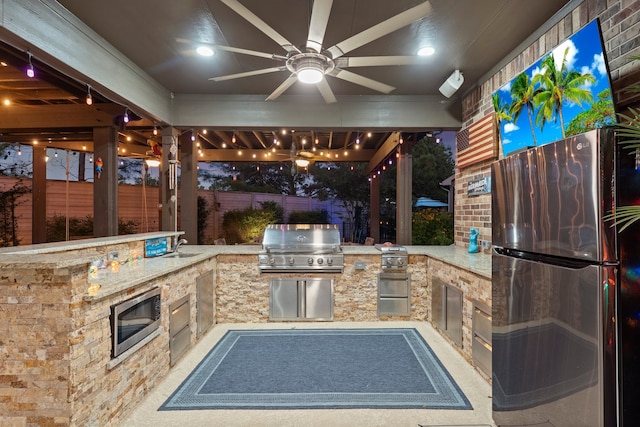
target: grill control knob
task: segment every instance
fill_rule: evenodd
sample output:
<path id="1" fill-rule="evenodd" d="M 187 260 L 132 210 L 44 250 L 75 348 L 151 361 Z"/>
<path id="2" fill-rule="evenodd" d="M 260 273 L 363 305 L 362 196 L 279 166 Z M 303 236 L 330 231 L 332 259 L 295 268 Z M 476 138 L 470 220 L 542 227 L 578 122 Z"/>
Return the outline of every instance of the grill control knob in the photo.
<path id="1" fill-rule="evenodd" d="M 269 264 L 274 265 L 275 265 L 275 258 L 269 258 Z"/>
<path id="2" fill-rule="evenodd" d="M 288 263 L 289 265 L 293 265 L 295 261 L 293 257 L 289 257 L 288 259 Z"/>
<path id="3" fill-rule="evenodd" d="M 323 258 L 318 258 L 317 263 L 320 265 L 322 265 L 324 261 L 323 262 Z"/>
<path id="4" fill-rule="evenodd" d="M 398 258 L 397 260 L 397 264 L 398 266 L 402 266 L 404 263 L 403 259 L 402 258 Z"/>
<path id="5" fill-rule="evenodd" d="M 331 258 L 327 258 L 327 265 L 333 265 L 333 259 Z"/>
<path id="6" fill-rule="evenodd" d="M 307 261 L 308 263 L 308 265 L 313 265 L 314 260 L 313 259 L 312 257 L 309 257 Z"/>

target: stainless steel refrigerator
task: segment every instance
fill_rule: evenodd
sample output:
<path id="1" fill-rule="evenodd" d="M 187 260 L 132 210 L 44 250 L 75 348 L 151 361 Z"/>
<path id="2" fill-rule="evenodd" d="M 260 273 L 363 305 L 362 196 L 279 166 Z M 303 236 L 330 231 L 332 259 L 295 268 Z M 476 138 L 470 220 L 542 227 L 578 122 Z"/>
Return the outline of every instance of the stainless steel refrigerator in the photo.
<path id="1" fill-rule="evenodd" d="M 492 164 L 492 396 L 494 421 L 500 426 L 640 426 L 640 402 L 636 402 L 640 385 L 640 225 L 634 225 L 620 233 L 603 218 L 615 206 L 638 204 L 640 200 L 640 171 L 636 166 L 636 157 L 617 147 L 612 128 L 593 131 L 509 156 Z"/>

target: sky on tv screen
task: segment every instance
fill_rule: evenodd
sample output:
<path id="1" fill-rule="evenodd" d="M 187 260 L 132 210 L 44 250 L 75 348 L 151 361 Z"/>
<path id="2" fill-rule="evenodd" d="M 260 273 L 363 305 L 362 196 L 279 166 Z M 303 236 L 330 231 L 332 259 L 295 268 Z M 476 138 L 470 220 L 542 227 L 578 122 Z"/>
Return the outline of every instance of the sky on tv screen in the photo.
<path id="1" fill-rule="evenodd" d="M 616 121 L 609 74 L 601 39 L 598 21 L 594 20 L 545 55 L 538 61 L 493 94 L 493 100 L 503 153 L 505 155 L 524 149 L 549 143 L 607 125 L 613 125 Z"/>

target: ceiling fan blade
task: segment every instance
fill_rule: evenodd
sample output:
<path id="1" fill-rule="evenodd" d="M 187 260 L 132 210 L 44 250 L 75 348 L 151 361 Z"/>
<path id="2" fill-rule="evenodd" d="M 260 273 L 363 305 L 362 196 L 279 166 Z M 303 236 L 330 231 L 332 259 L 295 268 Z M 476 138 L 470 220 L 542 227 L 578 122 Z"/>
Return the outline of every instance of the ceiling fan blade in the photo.
<path id="1" fill-rule="evenodd" d="M 205 43 L 196 42 L 185 39 L 176 39 L 177 42 L 182 43 L 188 43 L 194 45 L 198 45 L 207 46 L 215 50 L 229 51 L 230 52 L 253 56 L 276 60 L 286 61 L 287 57 L 285 56 L 270 53 L 251 50 L 247 49 L 239 48 L 228 46 Z"/>
<path id="2" fill-rule="evenodd" d="M 327 78 L 324 78 L 316 85 L 319 91 L 327 104 L 335 103 L 338 101 L 337 100 L 326 79 Z"/>
<path id="3" fill-rule="evenodd" d="M 428 58 L 417 56 L 370 56 L 368 57 L 344 57 L 338 58 L 335 62 L 336 67 L 342 68 L 355 67 L 382 66 L 409 65 L 423 64 L 428 63 Z"/>
<path id="4" fill-rule="evenodd" d="M 351 51 L 412 23 L 428 15 L 431 11 L 431 5 L 428 0 L 420 4 L 396 15 L 369 28 L 327 49 L 333 59 L 335 59 Z"/>
<path id="5" fill-rule="evenodd" d="M 396 89 L 395 87 L 388 85 L 349 71 L 341 69 L 336 69 L 330 74 L 333 76 L 355 84 L 369 88 L 379 92 L 387 94 Z"/>
<path id="6" fill-rule="evenodd" d="M 253 76 L 271 73 L 273 72 L 282 71 L 286 70 L 286 66 L 276 67 L 261 69 L 240 73 L 235 74 L 216 77 L 209 78 L 209 80 L 218 82 L 223 81 L 240 78 Z"/>
<path id="7" fill-rule="evenodd" d="M 313 4 L 306 47 L 318 53 L 320 53 L 328 21 L 332 6 L 333 0 L 314 0 Z"/>
<path id="8" fill-rule="evenodd" d="M 235 12 L 277 43 L 289 53 L 300 53 L 299 49 L 293 45 L 285 38 L 260 18 L 236 0 L 220 0 Z"/>
<path id="9" fill-rule="evenodd" d="M 297 81 L 297 76 L 293 72 L 284 82 L 269 95 L 266 99 L 266 101 L 271 101 L 276 99 Z"/>

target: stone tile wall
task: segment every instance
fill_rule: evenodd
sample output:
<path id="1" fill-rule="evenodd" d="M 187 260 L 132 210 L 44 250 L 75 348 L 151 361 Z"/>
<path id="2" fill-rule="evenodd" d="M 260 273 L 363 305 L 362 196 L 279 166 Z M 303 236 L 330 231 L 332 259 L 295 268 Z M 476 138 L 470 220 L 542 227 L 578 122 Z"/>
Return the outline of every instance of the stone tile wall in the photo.
<path id="1" fill-rule="evenodd" d="M 408 271 L 411 275 L 411 313 L 410 317 L 398 316 L 377 317 L 377 275 L 380 271 L 380 255 L 346 255 L 344 273 L 260 273 L 255 255 L 218 255 L 218 281 L 216 291 L 217 323 L 269 322 L 269 279 L 274 278 L 304 278 L 321 277 L 334 279 L 334 321 L 418 320 L 426 320 L 426 310 L 423 303 L 426 291 L 426 264 L 424 256 L 410 256 Z M 362 261 L 366 263 L 366 270 L 354 270 L 355 261 Z"/>
<path id="2" fill-rule="evenodd" d="M 3 332 L 0 338 L 0 363 L 3 367 L 0 377 L 0 425 L 43 425 L 96 426 L 117 425 L 120 418 L 139 403 L 149 390 L 156 386 L 170 368 L 169 351 L 169 303 L 187 294 L 191 295 L 191 343 L 196 341 L 196 277 L 207 270 L 215 270 L 215 260 L 211 260 L 157 278 L 129 292 L 117 294 L 92 302 L 85 301 L 88 265 L 81 264 L 70 268 L 55 268 L 55 265 L 30 268 L 4 268 L 0 280 L 0 326 Z M 162 322 L 159 335 L 136 351 L 121 356 L 116 360 L 111 359 L 111 345 L 110 306 L 156 286 L 162 289 Z"/>

